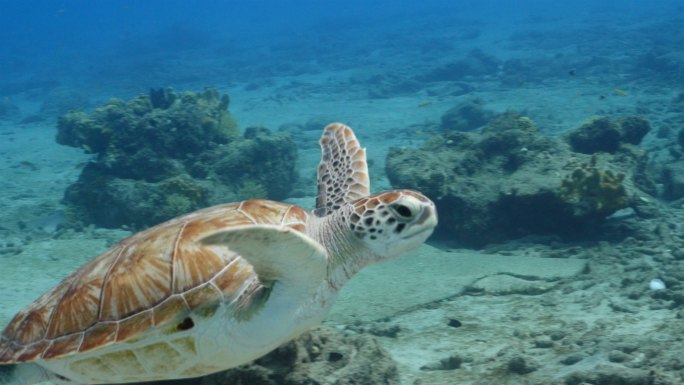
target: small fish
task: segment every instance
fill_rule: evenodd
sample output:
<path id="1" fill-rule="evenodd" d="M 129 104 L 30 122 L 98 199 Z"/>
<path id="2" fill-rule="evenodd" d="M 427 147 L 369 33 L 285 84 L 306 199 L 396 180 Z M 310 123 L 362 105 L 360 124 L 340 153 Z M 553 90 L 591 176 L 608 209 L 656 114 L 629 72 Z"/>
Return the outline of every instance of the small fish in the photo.
<path id="1" fill-rule="evenodd" d="M 574 69 L 570 69 L 572 70 L 569 70 L 568 74 L 571 76 L 575 76 L 576 74 L 576 70 Z"/>
<path id="2" fill-rule="evenodd" d="M 617 95 L 624 96 L 628 96 L 628 92 L 622 89 L 616 88 L 614 90 L 613 88 L 613 93 Z"/>
<path id="3" fill-rule="evenodd" d="M 427 100 L 420 102 L 417 106 L 421 108 L 423 107 L 427 107 L 433 104 L 433 101 L 429 100 Z"/>

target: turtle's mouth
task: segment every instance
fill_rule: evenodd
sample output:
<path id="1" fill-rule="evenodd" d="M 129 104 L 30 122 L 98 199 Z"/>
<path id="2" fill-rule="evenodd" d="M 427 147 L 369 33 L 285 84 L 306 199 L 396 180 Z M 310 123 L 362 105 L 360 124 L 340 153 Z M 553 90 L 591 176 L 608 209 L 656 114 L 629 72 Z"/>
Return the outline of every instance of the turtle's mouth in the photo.
<path id="1" fill-rule="evenodd" d="M 425 238 L 426 240 L 435 228 L 437 224 L 437 216 L 433 207 L 426 208 L 417 220 L 412 224 L 418 228 L 417 230 L 403 236 L 402 239 L 414 238 L 425 233 Z"/>
<path id="2" fill-rule="evenodd" d="M 405 239 L 414 238 L 418 236 L 418 235 L 422 235 L 424 233 L 431 233 L 434 229 L 434 227 L 426 227 L 428 228 L 423 228 L 418 230 L 418 231 L 413 232 L 402 237 L 401 238 L 401 239 Z M 430 235 L 428 234 L 427 234 L 428 236 Z"/>

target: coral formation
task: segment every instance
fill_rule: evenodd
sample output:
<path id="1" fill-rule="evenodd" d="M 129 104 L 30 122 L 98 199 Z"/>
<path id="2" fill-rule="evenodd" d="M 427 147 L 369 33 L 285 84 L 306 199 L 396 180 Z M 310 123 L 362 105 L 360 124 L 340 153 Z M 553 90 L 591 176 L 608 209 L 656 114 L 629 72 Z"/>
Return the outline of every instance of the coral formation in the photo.
<path id="1" fill-rule="evenodd" d="M 674 201 L 684 197 L 684 160 L 678 160 L 661 166 L 660 173 L 660 180 L 663 186 L 663 199 Z"/>
<path id="2" fill-rule="evenodd" d="M 590 120 L 568 134 L 568 140 L 573 150 L 579 152 L 587 154 L 592 154 L 598 152 L 604 152 L 613 153 L 619 148 L 620 136 L 619 128 L 615 122 L 606 117 L 598 117 Z"/>
<path id="3" fill-rule="evenodd" d="M 183 159 L 213 146 L 226 143 L 239 135 L 237 125 L 227 110 L 228 106 L 215 89 L 208 89 L 201 93 L 185 93 L 176 97 L 170 90 L 170 94 L 175 100 L 165 108 L 153 106 L 151 95 L 140 96 L 126 103 L 117 99 L 113 99 L 89 115 L 81 112 L 69 113 L 60 118 L 58 122 L 58 143 L 78 147 L 112 158 L 116 162 L 127 162 L 124 158 L 151 155 L 143 153 L 149 151 L 158 154 L 157 158 L 164 157 Z"/>
<path id="4" fill-rule="evenodd" d="M 651 151 L 651 159 L 648 165 L 648 171 L 653 175 L 658 187 L 659 196 L 668 201 L 677 201 L 684 198 L 684 129 L 676 131 L 669 129 L 661 136 L 662 141 L 660 146 Z M 680 118 L 675 118 L 668 122 L 674 126 L 680 126 L 684 121 Z"/>
<path id="5" fill-rule="evenodd" d="M 245 131 L 243 138 L 219 149 L 214 152 L 214 159 L 210 162 L 213 166 L 217 178 L 227 184 L 236 184 L 244 188 L 245 183 L 251 181 L 261 186 L 266 190 L 268 197 L 279 199 L 285 198 L 295 182 L 297 175 L 294 169 L 294 164 L 296 157 L 296 147 L 294 142 L 286 135 L 271 133 L 268 129 L 261 127 L 248 127 Z"/>
<path id="6" fill-rule="evenodd" d="M 629 206 L 630 199 L 623 184 L 625 175 L 621 173 L 614 174 L 609 170 L 601 170 L 596 167 L 596 156 L 592 156 L 590 163 L 584 163 L 574 170 L 562 181 L 559 192 L 559 197 L 565 202 L 572 206 L 577 216 L 594 215 L 604 217 Z"/>
<path id="7" fill-rule="evenodd" d="M 607 117 L 596 117 L 591 119 L 578 128 L 570 132 L 567 136 L 568 141 L 574 151 L 589 154 L 600 152 L 614 153 L 624 144 L 638 145 L 651 128 L 647 120 L 643 118 L 634 116 L 624 117 L 614 120 Z"/>
<path id="8" fill-rule="evenodd" d="M 59 118 L 57 141 L 61 144 L 82 148 L 87 152 L 96 154 L 96 158 L 86 166 L 78 180 L 66 190 L 65 199 L 75 217 L 81 221 L 107 227 L 127 226 L 141 228 L 208 205 L 252 197 L 245 194 L 255 193 L 261 198 L 281 199 L 287 195 L 297 177 L 294 167 L 296 148 L 294 142 L 285 134 L 273 134 L 267 129 L 248 128 L 242 137 L 236 123 L 228 111 L 229 98 L 213 89 L 207 89 L 200 93 L 189 92 L 178 94 L 170 90 L 155 90 L 126 102 L 116 99 L 111 100 L 90 114 L 83 112 L 70 112 Z"/>
<path id="9" fill-rule="evenodd" d="M 297 385 L 338 385 L 369 384 L 390 385 L 399 383 L 398 371 L 395 363 L 386 351 L 382 349 L 373 337 L 361 334 L 357 335 L 344 334 L 331 328 L 319 327 L 280 347 L 274 351 L 250 364 L 206 377 L 202 381 L 202 385 L 232 384 L 255 385 L 278 385 L 282 384 Z"/>
<path id="10" fill-rule="evenodd" d="M 641 150 L 629 145 L 622 145 L 613 153 L 595 157 L 572 151 L 563 140 L 541 135 L 531 119 L 516 112 L 508 112 L 496 116 L 479 132 L 447 131 L 433 137 L 420 148 L 390 148 L 386 162 L 387 174 L 393 186 L 399 188 L 412 188 L 422 191 L 436 201 L 440 217 L 439 235 L 472 246 L 478 246 L 533 234 L 550 234 L 569 237 L 580 235 L 591 229 L 617 210 L 635 205 L 635 196 L 649 196 L 644 190 L 651 181 L 643 174 L 647 158 Z"/>
<path id="11" fill-rule="evenodd" d="M 620 128 L 622 142 L 634 145 L 640 144 L 643 138 L 650 132 L 651 128 L 650 123 L 645 118 L 636 116 L 626 116 L 618 119 L 617 122 Z"/>
<path id="12" fill-rule="evenodd" d="M 486 124 L 488 120 L 492 118 L 493 114 L 491 111 L 485 110 L 483 101 L 479 99 L 473 99 L 462 103 L 446 111 L 441 118 L 441 128 L 446 131 L 470 131 L 478 128 Z"/>

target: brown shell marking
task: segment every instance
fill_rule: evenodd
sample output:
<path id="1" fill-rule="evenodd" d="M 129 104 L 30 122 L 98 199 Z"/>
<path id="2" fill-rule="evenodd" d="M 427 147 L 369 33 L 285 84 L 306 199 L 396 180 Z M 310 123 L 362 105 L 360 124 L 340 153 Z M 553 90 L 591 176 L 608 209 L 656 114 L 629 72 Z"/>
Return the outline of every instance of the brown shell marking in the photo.
<path id="1" fill-rule="evenodd" d="M 238 255 L 226 248 L 220 249 L 207 247 L 198 242 L 204 235 L 219 229 L 244 224 L 273 224 L 287 226 L 299 231 L 304 231 L 308 212 L 298 207 L 276 202 L 260 200 L 250 200 L 238 203 L 216 206 L 188 214 L 161 224 L 125 239 L 66 278 L 52 290 L 44 294 L 14 317 L 0 338 L 0 364 L 55 358 L 71 353 L 88 351 L 116 342 L 129 340 L 154 327 L 160 327 L 171 322 L 175 322 L 189 312 L 220 301 L 233 299 L 246 280 L 253 276 L 253 270 L 247 262 L 237 259 Z"/>

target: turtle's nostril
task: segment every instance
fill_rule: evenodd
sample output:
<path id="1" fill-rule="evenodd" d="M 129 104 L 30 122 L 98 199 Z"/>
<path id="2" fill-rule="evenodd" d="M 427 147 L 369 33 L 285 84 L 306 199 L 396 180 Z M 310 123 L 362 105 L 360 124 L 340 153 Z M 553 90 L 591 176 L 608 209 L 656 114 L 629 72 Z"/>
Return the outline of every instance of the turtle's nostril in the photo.
<path id="1" fill-rule="evenodd" d="M 394 232 L 398 234 L 402 232 L 404 229 L 406 225 L 405 223 L 401 223 L 399 224 L 398 224 L 394 231 Z"/>

